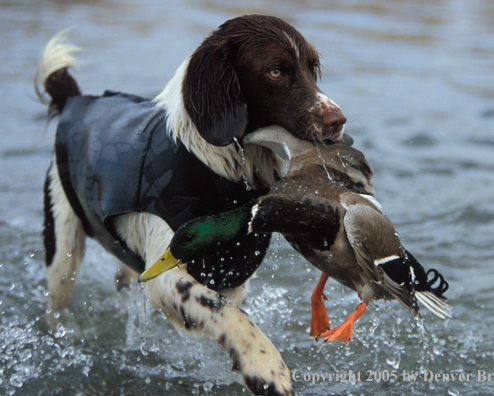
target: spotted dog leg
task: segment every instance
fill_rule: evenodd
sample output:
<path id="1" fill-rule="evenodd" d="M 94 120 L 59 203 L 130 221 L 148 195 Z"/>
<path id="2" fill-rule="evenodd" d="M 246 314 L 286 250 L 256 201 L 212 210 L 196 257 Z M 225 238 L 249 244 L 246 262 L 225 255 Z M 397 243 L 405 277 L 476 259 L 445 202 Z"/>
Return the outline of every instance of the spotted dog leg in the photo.
<path id="1" fill-rule="evenodd" d="M 176 268 L 163 274 L 148 284 L 146 291 L 151 303 L 162 311 L 174 325 L 184 328 L 188 331 L 198 331 L 209 337 L 215 339 L 228 350 L 233 366 L 233 370 L 239 372 L 248 388 L 256 395 L 293 395 L 289 371 L 277 349 L 246 313 L 217 293 L 206 288 L 196 281 L 188 274 L 184 267 Z"/>
<path id="2" fill-rule="evenodd" d="M 289 370 L 277 349 L 247 314 L 223 296 L 203 286 L 190 276 L 183 265 L 166 272 L 155 279 L 146 283 L 146 293 L 152 305 L 160 309 L 175 326 L 191 333 L 202 334 L 213 339 L 226 348 L 230 355 L 234 370 L 240 374 L 248 388 L 256 395 L 285 396 L 294 394 Z M 116 229 L 132 250 L 143 257 L 148 268 L 159 258 L 168 245 L 173 233 L 162 219 L 154 215 L 142 213 L 131 213 L 119 217 L 115 223 Z M 229 293 L 236 302 L 245 298 L 245 289 L 240 288 Z"/>

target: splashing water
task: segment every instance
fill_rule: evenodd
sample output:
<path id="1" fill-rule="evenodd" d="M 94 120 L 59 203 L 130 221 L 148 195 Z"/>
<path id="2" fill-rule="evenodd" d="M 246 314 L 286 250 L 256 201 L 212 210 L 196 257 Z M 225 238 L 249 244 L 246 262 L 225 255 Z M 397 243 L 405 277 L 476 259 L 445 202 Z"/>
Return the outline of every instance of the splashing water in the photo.
<path id="1" fill-rule="evenodd" d="M 243 180 L 243 181 L 245 185 L 246 190 L 249 191 L 253 188 L 249 185 L 249 184 L 247 180 Z"/>
<path id="2" fill-rule="evenodd" d="M 241 145 L 236 137 L 233 138 L 233 139 L 236 145 L 240 152 L 241 153 L 242 165 L 245 165 L 246 161 L 244 152 L 244 148 Z"/>
<path id="3" fill-rule="evenodd" d="M 327 168 L 326 163 L 322 155 L 316 141 L 316 148 L 318 155 L 318 156 L 322 163 L 324 169 L 330 182 L 335 183 L 335 181 L 331 175 L 330 174 Z"/>
<path id="4" fill-rule="evenodd" d="M 145 329 L 142 336 L 142 340 L 139 349 L 143 356 L 148 356 L 148 352 L 146 349 L 146 339 L 148 335 L 148 330 L 149 324 L 147 310 L 146 305 L 146 296 L 144 288 L 144 286 L 142 283 L 139 285 L 142 292 L 142 303 Z"/>
<path id="5" fill-rule="evenodd" d="M 338 158 L 340 161 L 344 169 L 345 167 L 346 169 L 346 164 L 342 159 L 338 150 L 337 153 Z"/>

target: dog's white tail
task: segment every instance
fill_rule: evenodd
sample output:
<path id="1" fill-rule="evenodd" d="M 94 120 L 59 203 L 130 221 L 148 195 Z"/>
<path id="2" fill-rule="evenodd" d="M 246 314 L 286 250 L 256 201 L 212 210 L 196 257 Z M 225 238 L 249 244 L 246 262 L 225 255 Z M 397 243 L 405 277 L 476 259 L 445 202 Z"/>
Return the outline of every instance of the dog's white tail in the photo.
<path id="1" fill-rule="evenodd" d="M 65 29 L 52 38 L 48 43 L 45 49 L 42 60 L 35 73 L 35 90 L 38 97 L 42 102 L 50 105 L 50 110 L 60 113 L 65 105 L 67 99 L 72 96 L 80 95 L 81 93 L 74 78 L 67 73 L 68 68 L 74 68 L 77 63 L 74 54 L 81 51 L 81 48 L 68 42 L 68 38 L 72 29 Z M 46 92 L 52 97 L 50 101 L 46 96 Z"/>

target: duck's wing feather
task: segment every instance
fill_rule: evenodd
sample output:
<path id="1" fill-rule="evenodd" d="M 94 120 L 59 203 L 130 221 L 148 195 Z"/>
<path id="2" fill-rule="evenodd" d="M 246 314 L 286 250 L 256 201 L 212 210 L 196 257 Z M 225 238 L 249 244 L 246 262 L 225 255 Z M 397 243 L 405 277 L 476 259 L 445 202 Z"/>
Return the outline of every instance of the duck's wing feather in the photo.
<path id="1" fill-rule="evenodd" d="M 415 315 L 419 316 L 419 309 L 416 298 L 409 266 L 406 262 L 405 251 L 391 222 L 380 212 L 370 207 L 362 205 L 351 205 L 347 210 L 344 220 L 345 229 L 349 240 L 359 264 L 368 278 L 390 294 Z"/>

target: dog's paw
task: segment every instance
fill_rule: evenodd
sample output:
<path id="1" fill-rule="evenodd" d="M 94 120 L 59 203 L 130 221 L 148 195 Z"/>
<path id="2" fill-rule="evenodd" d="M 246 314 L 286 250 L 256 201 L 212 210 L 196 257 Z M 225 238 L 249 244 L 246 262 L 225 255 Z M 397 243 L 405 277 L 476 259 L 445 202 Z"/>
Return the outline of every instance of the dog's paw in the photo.
<path id="1" fill-rule="evenodd" d="M 237 328 L 233 331 L 221 335 L 218 341 L 227 348 L 233 365 L 232 369 L 240 374 L 243 378 L 245 384 L 255 395 L 272 396 L 285 396 L 294 395 L 289 369 L 284 362 L 278 350 L 245 312 L 237 308 L 240 315 Z"/>

